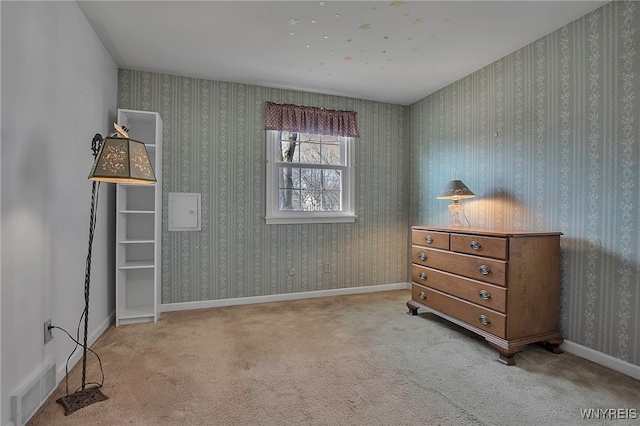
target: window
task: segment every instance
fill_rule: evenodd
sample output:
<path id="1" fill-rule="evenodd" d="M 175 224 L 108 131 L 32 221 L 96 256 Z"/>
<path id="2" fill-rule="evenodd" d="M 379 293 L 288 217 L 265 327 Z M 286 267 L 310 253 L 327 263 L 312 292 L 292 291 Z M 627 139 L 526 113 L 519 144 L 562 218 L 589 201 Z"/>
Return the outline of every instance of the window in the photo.
<path id="1" fill-rule="evenodd" d="M 266 224 L 273 224 L 346 222 L 355 222 L 354 195 L 354 138 L 285 131 L 267 130 L 267 201 Z"/>

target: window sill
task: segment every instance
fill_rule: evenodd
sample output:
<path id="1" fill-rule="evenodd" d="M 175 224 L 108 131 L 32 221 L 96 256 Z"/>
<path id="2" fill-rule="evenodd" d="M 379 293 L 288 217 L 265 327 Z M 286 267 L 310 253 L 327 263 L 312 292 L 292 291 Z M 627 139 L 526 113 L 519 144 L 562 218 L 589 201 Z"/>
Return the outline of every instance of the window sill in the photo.
<path id="1" fill-rule="evenodd" d="M 321 216 L 299 217 L 301 216 L 293 217 L 266 217 L 265 220 L 267 225 L 290 224 L 330 223 L 352 223 L 356 221 L 357 215 L 342 215 L 340 216 Z"/>

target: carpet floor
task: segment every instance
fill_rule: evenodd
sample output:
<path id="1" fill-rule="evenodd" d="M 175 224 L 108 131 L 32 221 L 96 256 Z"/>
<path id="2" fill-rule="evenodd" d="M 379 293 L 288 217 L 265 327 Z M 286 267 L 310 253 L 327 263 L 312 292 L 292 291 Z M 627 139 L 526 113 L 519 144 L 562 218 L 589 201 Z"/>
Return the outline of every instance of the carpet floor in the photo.
<path id="1" fill-rule="evenodd" d="M 640 424 L 640 381 L 567 353 L 556 355 L 534 344 L 515 357 L 516 366 L 509 367 L 497 362 L 497 353 L 481 338 L 430 313 L 406 315 L 410 292 L 402 290 L 376 293 L 163 313 L 157 323 L 110 327 L 93 346 L 101 357 L 105 375 L 103 391 L 109 398 L 68 415 L 56 400 L 65 394 L 64 381 L 30 421 L 28 426 L 87 425 L 526 425 Z M 637 419 L 583 420 L 580 410 L 615 408 L 638 413 Z M 100 378 L 95 360 L 88 362 L 89 381 Z M 80 364 L 69 373 L 70 385 L 78 386 Z"/>

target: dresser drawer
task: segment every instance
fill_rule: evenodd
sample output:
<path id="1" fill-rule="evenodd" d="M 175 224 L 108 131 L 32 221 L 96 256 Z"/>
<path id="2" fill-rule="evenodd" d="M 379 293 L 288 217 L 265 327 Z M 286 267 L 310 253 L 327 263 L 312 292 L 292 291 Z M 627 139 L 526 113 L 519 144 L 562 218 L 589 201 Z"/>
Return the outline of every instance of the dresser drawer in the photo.
<path id="1" fill-rule="evenodd" d="M 506 238 L 498 238 L 492 237 L 457 234 L 452 234 L 450 242 L 450 247 L 452 251 L 500 259 L 507 259 L 508 247 L 508 242 Z"/>
<path id="2" fill-rule="evenodd" d="M 435 290 L 421 286 L 416 284 L 412 284 L 412 299 L 413 299 L 429 307 L 453 317 L 457 318 L 471 325 L 495 335 L 504 339 L 506 335 L 506 315 L 482 307 L 465 301 Z"/>
<path id="3" fill-rule="evenodd" d="M 412 230 L 412 244 L 447 250 L 449 249 L 450 245 L 449 237 L 449 233 L 442 232 L 426 231 Z"/>
<path id="4" fill-rule="evenodd" d="M 433 269 L 416 265 L 412 265 L 412 281 L 414 282 L 475 303 L 506 314 L 506 294 L 507 290 L 504 288 L 477 281 L 464 278 L 451 274 Z"/>
<path id="5" fill-rule="evenodd" d="M 466 277 L 502 286 L 506 286 L 506 262 L 501 260 L 491 259 L 439 250 L 434 250 L 417 246 L 412 246 L 412 262 L 417 264 L 452 273 Z"/>

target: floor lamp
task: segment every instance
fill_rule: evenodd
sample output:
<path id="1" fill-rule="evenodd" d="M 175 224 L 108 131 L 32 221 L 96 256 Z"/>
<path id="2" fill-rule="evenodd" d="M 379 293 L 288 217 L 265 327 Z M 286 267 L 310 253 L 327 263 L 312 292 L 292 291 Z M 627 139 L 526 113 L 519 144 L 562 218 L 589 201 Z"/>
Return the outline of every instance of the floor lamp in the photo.
<path id="1" fill-rule="evenodd" d="M 90 213 L 88 251 L 86 262 L 84 290 L 84 310 L 81 318 L 84 322 L 82 369 L 82 384 L 75 392 L 59 398 L 57 402 L 64 406 L 66 415 L 91 404 L 108 399 L 100 390 L 102 385 L 87 387 L 86 374 L 88 323 L 92 246 L 96 220 L 96 201 L 100 182 L 147 184 L 155 183 L 156 179 L 144 143 L 130 139 L 127 133 L 127 129 L 114 124 L 115 131 L 104 139 L 100 134 L 96 134 L 91 143 L 94 162 L 89 178 L 92 182 L 91 204 Z"/>

